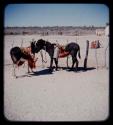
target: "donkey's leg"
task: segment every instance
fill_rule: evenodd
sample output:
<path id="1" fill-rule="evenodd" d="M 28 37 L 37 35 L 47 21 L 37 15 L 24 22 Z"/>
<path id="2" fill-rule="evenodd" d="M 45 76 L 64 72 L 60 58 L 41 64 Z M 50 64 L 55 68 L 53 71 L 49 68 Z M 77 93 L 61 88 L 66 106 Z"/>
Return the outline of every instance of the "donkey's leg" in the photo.
<path id="1" fill-rule="evenodd" d="M 73 70 L 75 62 L 76 62 L 76 69 L 75 69 L 77 72 L 79 62 L 78 62 L 77 58 L 72 58 L 72 70 Z"/>
<path id="2" fill-rule="evenodd" d="M 54 58 L 54 61 L 56 66 L 56 70 L 58 70 L 58 59 L 56 58 Z"/>
<path id="3" fill-rule="evenodd" d="M 73 56 L 72 59 L 72 65 L 71 69 L 75 68 L 74 67 L 74 63 L 75 65 L 76 60 Z"/>
<path id="4" fill-rule="evenodd" d="M 74 53 L 72 56 L 72 70 L 74 67 L 76 61 L 76 71 L 78 66 L 78 61 L 76 57 L 77 53 Z"/>
<path id="5" fill-rule="evenodd" d="M 52 68 L 53 64 L 53 58 L 51 56 L 50 67 L 50 71 L 53 71 L 53 66 Z"/>
<path id="6" fill-rule="evenodd" d="M 77 59 L 77 51 L 73 51 L 75 52 L 72 54 L 73 65 L 72 66 L 73 68 L 76 61 L 76 72 L 78 68 L 78 63 L 79 63 Z"/>
<path id="7" fill-rule="evenodd" d="M 76 70 L 77 72 L 79 61 L 78 63 L 77 57 L 75 61 L 76 61 Z"/>
<path id="8" fill-rule="evenodd" d="M 69 68 L 68 62 L 69 56 L 67 56 L 67 61 L 66 59 L 67 64 L 67 68 Z"/>
<path id="9" fill-rule="evenodd" d="M 76 57 L 77 53 L 75 51 L 71 51 L 72 61 L 72 65 L 71 69 L 75 68 L 74 67 L 74 65 L 76 61 Z"/>

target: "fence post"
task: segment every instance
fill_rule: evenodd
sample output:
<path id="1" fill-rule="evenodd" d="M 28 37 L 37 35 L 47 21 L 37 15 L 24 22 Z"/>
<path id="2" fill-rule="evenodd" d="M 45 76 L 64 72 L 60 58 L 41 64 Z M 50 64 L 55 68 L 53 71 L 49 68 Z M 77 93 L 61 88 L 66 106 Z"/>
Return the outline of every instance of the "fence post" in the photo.
<path id="1" fill-rule="evenodd" d="M 109 47 L 109 42 L 107 38 L 107 40 L 108 44 L 106 48 L 105 49 L 105 64 L 104 65 L 106 69 L 107 67 L 107 55 L 106 57 L 107 54 L 107 50 L 109 54 L 109 49 L 108 51 Z M 108 67 L 109 67 L 109 66 L 108 65 Z"/>
<path id="2" fill-rule="evenodd" d="M 89 49 L 89 41 L 87 39 L 86 44 L 86 55 L 84 61 L 84 70 L 88 69 L 87 68 L 87 62 Z"/>
<path id="3" fill-rule="evenodd" d="M 69 56 L 67 56 L 67 61 L 66 59 L 67 63 L 67 68 L 69 68 L 68 62 Z M 67 43 L 68 45 L 68 41 L 67 39 Z"/>

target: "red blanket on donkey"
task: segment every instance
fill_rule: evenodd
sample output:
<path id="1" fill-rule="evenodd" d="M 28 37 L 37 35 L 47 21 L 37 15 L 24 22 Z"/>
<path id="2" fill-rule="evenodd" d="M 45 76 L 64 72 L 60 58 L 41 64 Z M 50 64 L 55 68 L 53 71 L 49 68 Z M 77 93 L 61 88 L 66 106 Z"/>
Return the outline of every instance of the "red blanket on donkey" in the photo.
<path id="1" fill-rule="evenodd" d="M 69 52 L 66 52 L 63 47 L 60 47 L 59 58 L 61 58 L 65 57 L 69 55 Z"/>

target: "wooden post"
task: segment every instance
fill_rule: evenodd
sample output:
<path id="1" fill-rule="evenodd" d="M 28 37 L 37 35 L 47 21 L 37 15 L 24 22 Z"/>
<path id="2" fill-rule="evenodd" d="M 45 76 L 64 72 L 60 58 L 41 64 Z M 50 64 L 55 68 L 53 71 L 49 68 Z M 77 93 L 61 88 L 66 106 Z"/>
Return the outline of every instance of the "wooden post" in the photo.
<path id="1" fill-rule="evenodd" d="M 68 62 L 69 56 L 67 56 L 67 61 L 66 59 L 67 64 L 67 68 L 69 68 Z M 68 45 L 68 41 L 67 39 L 67 43 Z"/>
<path id="2" fill-rule="evenodd" d="M 109 48 L 109 42 L 107 46 L 105 49 L 105 62 L 104 67 L 107 68 L 107 60 L 106 57 L 107 59 L 106 55 Z"/>
<path id="3" fill-rule="evenodd" d="M 87 42 L 86 47 L 86 55 L 84 61 L 84 70 L 88 69 L 87 68 L 87 61 L 88 57 L 89 45 L 89 41 L 87 39 L 86 44 Z"/>

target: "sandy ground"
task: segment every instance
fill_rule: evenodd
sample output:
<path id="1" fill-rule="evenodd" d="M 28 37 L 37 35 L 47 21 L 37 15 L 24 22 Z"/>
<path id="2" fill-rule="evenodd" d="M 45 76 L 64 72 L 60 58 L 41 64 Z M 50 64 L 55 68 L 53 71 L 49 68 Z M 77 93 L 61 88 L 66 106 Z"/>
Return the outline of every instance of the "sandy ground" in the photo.
<path id="1" fill-rule="evenodd" d="M 109 54 L 107 51 L 106 59 L 107 64 L 107 68 L 105 68 L 105 50 L 108 44 L 107 39 L 103 36 L 98 37 L 94 35 L 86 36 L 81 36 L 77 37 L 73 36 L 42 36 L 30 35 L 32 36 L 25 35 L 23 36 L 19 35 L 15 36 L 5 36 L 4 39 L 4 113 L 5 117 L 9 120 L 20 121 L 95 121 L 106 120 L 109 115 L 109 66 L 108 64 Z M 42 65 L 41 60 L 40 54 L 37 54 L 38 59 L 37 66 L 35 70 L 35 74 L 27 74 L 27 63 L 24 68 L 23 66 L 18 69 L 16 69 L 16 73 L 19 77 L 17 79 L 13 77 L 13 69 L 12 65 L 12 62 L 9 53 L 10 49 L 14 46 L 21 46 L 21 41 L 23 40 L 23 46 L 29 46 L 32 39 L 39 40 L 37 39 L 42 38 L 51 42 L 56 42 L 56 40 L 61 44 L 65 44 L 68 42 L 76 41 L 80 45 L 81 51 L 81 55 L 82 59 L 79 59 L 79 67 L 78 72 L 73 71 L 69 71 L 66 67 L 66 58 L 59 59 L 59 67 L 60 65 L 59 71 L 54 71 L 51 75 L 48 71 L 48 68 L 50 59 L 47 53 L 46 55 L 48 61 Z M 86 50 L 86 40 L 92 41 L 97 39 L 101 40 L 102 48 L 96 50 L 94 49 L 89 49 L 88 64 L 88 70 L 84 72 L 82 68 Z M 69 59 L 69 64 L 71 67 L 71 56 Z M 96 61 L 95 56 L 99 59 Z M 96 69 L 98 62 L 98 70 Z M 43 52 L 44 56 L 45 56 L 44 50 Z M 13 43 L 14 40 L 14 45 Z"/>

